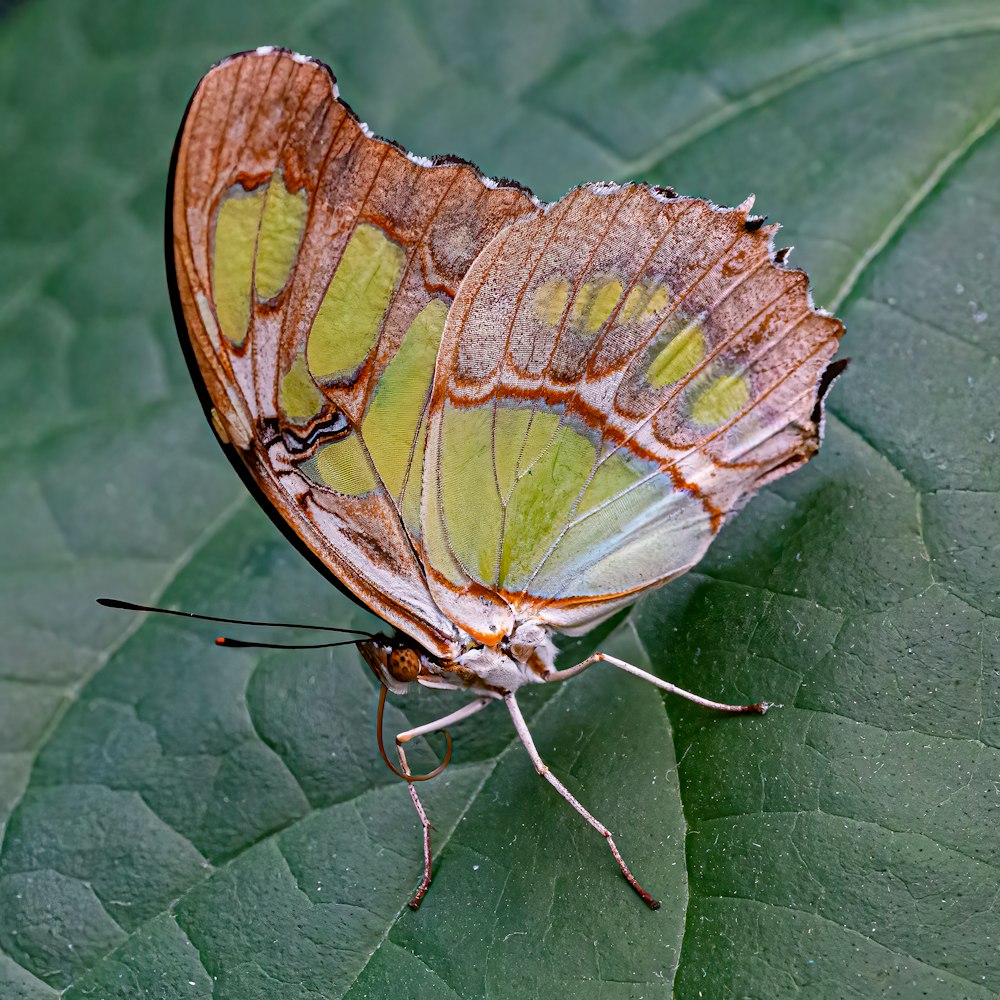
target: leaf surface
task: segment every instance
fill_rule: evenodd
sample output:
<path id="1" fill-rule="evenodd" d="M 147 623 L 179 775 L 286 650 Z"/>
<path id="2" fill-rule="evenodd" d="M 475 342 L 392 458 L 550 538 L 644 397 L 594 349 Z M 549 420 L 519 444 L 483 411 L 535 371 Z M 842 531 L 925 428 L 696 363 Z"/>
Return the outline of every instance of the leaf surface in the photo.
<path id="1" fill-rule="evenodd" d="M 0 995 L 6 998 L 523 997 L 907 996 L 984 998 L 999 995 L 996 831 L 1000 756 L 1000 325 L 1000 131 L 1000 16 L 991 2 L 683 3 L 450 4 L 319 2 L 291 15 L 265 3 L 64 5 L 27 0 L 0 21 L 0 153 L 7 196 L 0 200 L 0 549 L 0 626 Z M 843 315 L 852 366 L 831 394 L 826 443 L 817 461 L 761 494 L 731 523 L 699 569 L 641 604 L 604 645 L 710 697 L 781 701 L 765 719 L 719 719 L 603 667 L 524 700 L 540 752 L 612 831 L 635 871 L 665 905 L 647 913 L 618 875 L 603 843 L 538 780 L 499 710 L 455 726 L 455 764 L 422 791 L 435 824 L 436 882 L 418 914 L 404 907 L 420 873 L 418 826 L 405 790 L 379 762 L 371 736 L 374 684 L 352 650 L 286 654 L 214 650 L 209 627 L 109 613 L 92 602 L 103 593 L 219 614 L 371 626 L 373 621 L 319 578 L 256 509 L 211 439 L 179 352 L 162 275 L 162 201 L 170 145 L 191 88 L 217 57 L 263 43 L 285 44 L 331 63 L 347 98 L 375 128 L 421 153 L 457 152 L 552 199 L 582 180 L 644 178 L 729 204 L 753 191 L 813 278 L 816 300 Z M 386 727 L 400 729 L 455 707 L 455 699 L 425 695 L 397 702 Z"/>

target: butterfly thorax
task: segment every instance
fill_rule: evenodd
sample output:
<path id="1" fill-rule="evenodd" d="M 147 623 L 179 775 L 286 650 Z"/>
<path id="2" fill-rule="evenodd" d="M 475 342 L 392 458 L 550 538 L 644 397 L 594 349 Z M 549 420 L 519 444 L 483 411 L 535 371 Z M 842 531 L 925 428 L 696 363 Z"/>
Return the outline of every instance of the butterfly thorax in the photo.
<path id="1" fill-rule="evenodd" d="M 359 643 L 358 647 L 365 660 L 381 682 L 394 693 L 403 693 L 412 681 L 429 688 L 450 689 L 472 689 L 499 696 L 515 691 L 525 684 L 543 682 L 553 670 L 556 651 L 548 627 L 529 621 L 519 625 L 495 646 L 486 646 L 469 638 L 460 654 L 450 659 L 436 657 L 402 633 L 391 636 L 376 636 L 373 640 Z"/>

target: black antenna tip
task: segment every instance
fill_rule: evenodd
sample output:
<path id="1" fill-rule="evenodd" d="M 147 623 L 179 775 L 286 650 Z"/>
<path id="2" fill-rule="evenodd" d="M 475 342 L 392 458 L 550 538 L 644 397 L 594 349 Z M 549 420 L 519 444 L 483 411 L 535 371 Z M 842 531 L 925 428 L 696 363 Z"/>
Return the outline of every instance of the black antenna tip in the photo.
<path id="1" fill-rule="evenodd" d="M 125 602 L 114 598 L 96 598 L 96 603 L 104 607 L 127 610 L 131 609 L 135 606 Z"/>

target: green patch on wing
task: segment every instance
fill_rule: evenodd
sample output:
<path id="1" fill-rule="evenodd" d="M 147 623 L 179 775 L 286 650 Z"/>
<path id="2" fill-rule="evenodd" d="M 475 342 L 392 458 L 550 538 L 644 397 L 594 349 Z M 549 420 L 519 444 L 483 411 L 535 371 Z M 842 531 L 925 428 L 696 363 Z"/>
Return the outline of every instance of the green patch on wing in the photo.
<path id="1" fill-rule="evenodd" d="M 308 366 L 314 378 L 322 380 L 342 379 L 351 376 L 363 362 L 374 345 L 405 264 L 405 252 L 378 228 L 368 224 L 360 224 L 355 230 L 349 240 L 310 330 L 307 349 Z"/>
<path id="2" fill-rule="evenodd" d="M 510 495 L 500 568 L 499 585 L 511 590 L 523 589 L 546 553 L 568 521 L 573 508 L 586 486 L 596 459 L 596 448 L 589 439 L 568 425 L 561 425 L 549 444 L 534 461 L 523 466 L 523 472 Z"/>
<path id="3" fill-rule="evenodd" d="M 295 359 L 290 369 L 281 380 L 279 394 L 279 406 L 286 417 L 293 422 L 301 423 L 306 422 L 318 414 L 323 404 L 323 396 L 308 371 L 304 354 L 300 354 Z"/>
<path id="4" fill-rule="evenodd" d="M 280 171 L 274 175 L 268 186 L 264 202 L 257 241 L 254 280 L 256 292 L 260 299 L 267 300 L 278 294 L 287 282 L 302 238 L 308 209 L 308 197 L 304 190 L 291 194 L 286 187 Z"/>
<path id="5" fill-rule="evenodd" d="M 438 488 L 431 507 L 442 512 L 444 531 L 431 519 L 427 540 L 429 560 L 450 579 L 456 579 L 451 552 L 472 578 L 483 585 L 545 597 L 614 593 L 649 584 L 657 569 L 685 564 L 710 532 L 700 503 L 674 489 L 667 476 L 623 447 L 598 461 L 596 447 L 585 427 L 569 423 L 557 412 L 520 407 L 486 405 L 464 409 L 447 405 L 443 413 Z"/>
<path id="6" fill-rule="evenodd" d="M 607 277 L 594 281 L 585 283 L 578 292 L 571 311 L 570 326 L 578 332 L 589 337 L 596 333 L 609 318 L 620 300 L 624 288 L 617 278 Z"/>
<path id="7" fill-rule="evenodd" d="M 248 194 L 238 187 L 223 200 L 217 215 L 214 241 L 212 277 L 212 293 L 220 328 L 225 336 L 235 345 L 241 345 L 246 337 L 250 313 L 250 297 L 257 236 L 266 191 L 262 187 Z"/>
<path id="8" fill-rule="evenodd" d="M 745 379 L 739 375 L 729 374 L 708 380 L 700 387 L 691 404 L 690 411 L 692 420 L 696 423 L 709 428 L 723 424 L 741 411 L 747 404 L 749 397 L 749 388 Z"/>
<path id="9" fill-rule="evenodd" d="M 357 496 L 365 495 L 376 489 L 377 483 L 367 452 L 356 435 L 352 433 L 342 439 L 322 445 L 313 458 L 303 464 L 304 471 L 313 481 L 346 495 Z"/>
<path id="10" fill-rule="evenodd" d="M 647 380 L 651 386 L 659 388 L 678 381 L 691 371 L 705 357 L 705 341 L 700 322 L 696 319 L 691 319 L 682 326 L 655 355 L 648 368 Z"/>
<path id="11" fill-rule="evenodd" d="M 447 404 L 442 415 L 439 475 L 440 479 L 440 498 L 448 540 L 455 556 L 470 575 L 481 583 L 491 583 L 495 578 L 503 520 L 501 499 L 497 490 L 493 459 L 493 407 L 489 406 L 460 409 Z"/>
<path id="12" fill-rule="evenodd" d="M 271 299 L 280 292 L 287 281 L 302 239 L 308 207 L 308 198 L 304 191 L 293 194 L 286 189 L 281 172 L 276 172 L 267 183 L 250 192 L 237 185 L 224 198 L 217 212 L 212 253 L 212 292 L 220 329 L 233 344 L 242 345 L 248 331 L 252 286 L 261 300 Z"/>
<path id="13" fill-rule="evenodd" d="M 438 348 L 448 311 L 447 303 L 434 298 L 421 311 L 408 329 L 400 348 L 380 378 L 362 424 L 362 436 L 378 472 L 392 497 L 402 506 L 407 527 L 415 531 L 419 521 L 420 478 L 426 429 L 423 417 L 430 390 Z"/>

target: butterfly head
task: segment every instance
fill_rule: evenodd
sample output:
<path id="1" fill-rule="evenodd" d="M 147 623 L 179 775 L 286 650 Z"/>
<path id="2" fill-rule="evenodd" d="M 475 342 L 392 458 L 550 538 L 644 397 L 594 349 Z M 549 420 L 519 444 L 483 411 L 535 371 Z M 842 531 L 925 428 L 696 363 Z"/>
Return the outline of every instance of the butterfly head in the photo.
<path id="1" fill-rule="evenodd" d="M 427 653 L 419 649 L 403 636 L 393 637 L 377 636 L 372 640 L 358 643 L 359 650 L 367 663 L 381 683 L 394 693 L 399 694 L 405 693 L 409 684 L 417 680 L 421 674 L 428 675 L 431 666 Z"/>

